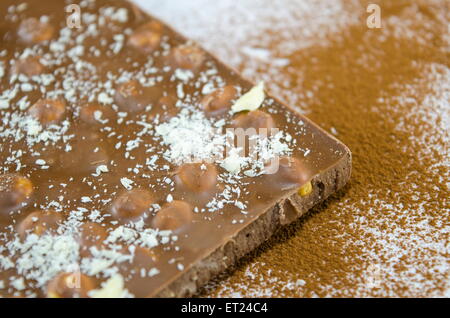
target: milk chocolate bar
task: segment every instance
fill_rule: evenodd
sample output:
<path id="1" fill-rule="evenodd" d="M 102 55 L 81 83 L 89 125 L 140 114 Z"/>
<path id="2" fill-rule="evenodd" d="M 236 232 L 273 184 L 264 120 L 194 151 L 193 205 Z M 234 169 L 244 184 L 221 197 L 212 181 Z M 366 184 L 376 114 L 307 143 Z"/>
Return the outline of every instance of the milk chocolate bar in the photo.
<path id="1" fill-rule="evenodd" d="M 60 0 L 32 1 L 3 0 L 0 4 L 1 25 L 0 70 L 0 295 L 5 297 L 179 297 L 195 295 L 198 289 L 267 239 L 279 228 L 296 220 L 313 206 L 344 186 L 351 175 L 351 153 L 345 146 L 295 111 L 265 93 L 264 83 L 253 84 L 160 21 L 148 15 L 131 3 L 123 1 L 85 0 L 68 3 Z"/>

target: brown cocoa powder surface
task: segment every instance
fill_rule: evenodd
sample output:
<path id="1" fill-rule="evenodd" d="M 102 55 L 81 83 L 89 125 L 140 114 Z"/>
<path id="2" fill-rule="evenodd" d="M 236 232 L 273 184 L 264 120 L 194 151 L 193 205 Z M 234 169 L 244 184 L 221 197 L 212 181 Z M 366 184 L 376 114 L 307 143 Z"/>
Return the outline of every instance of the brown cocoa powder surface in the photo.
<path id="1" fill-rule="evenodd" d="M 214 2 L 169 0 L 164 6 L 156 6 L 154 0 L 145 1 L 145 7 L 199 42 L 252 80 L 265 80 L 271 91 L 343 141 L 353 151 L 353 177 L 345 188 L 297 222 L 280 232 L 203 290 L 202 297 L 450 297 L 449 190 L 450 66 L 449 1 L 439 1 L 318 1 L 313 4 L 302 1 L 274 1 L 256 0 L 240 1 L 236 8 L 226 0 Z M 366 24 L 368 3 L 378 3 L 382 11 L 382 29 L 369 29 Z"/>

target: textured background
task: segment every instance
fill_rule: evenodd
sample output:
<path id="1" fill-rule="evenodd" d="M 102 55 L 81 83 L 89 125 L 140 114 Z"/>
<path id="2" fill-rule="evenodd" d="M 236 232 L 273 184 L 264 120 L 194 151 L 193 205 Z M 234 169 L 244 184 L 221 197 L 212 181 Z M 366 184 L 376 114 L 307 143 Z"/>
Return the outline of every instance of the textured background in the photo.
<path id="1" fill-rule="evenodd" d="M 354 153 L 354 174 L 348 186 L 302 220 L 280 233 L 242 261 L 236 268 L 209 285 L 203 292 L 204 296 L 282 297 L 409 296 L 450 296 L 449 195 L 450 34 L 448 29 L 450 10 L 448 1 L 376 1 L 382 9 L 382 29 L 369 29 L 366 24 L 368 1 L 320 0 L 239 0 L 136 0 L 139 4 L 241 71 L 249 80 L 265 80 L 271 92 L 299 110 L 347 144 Z"/>

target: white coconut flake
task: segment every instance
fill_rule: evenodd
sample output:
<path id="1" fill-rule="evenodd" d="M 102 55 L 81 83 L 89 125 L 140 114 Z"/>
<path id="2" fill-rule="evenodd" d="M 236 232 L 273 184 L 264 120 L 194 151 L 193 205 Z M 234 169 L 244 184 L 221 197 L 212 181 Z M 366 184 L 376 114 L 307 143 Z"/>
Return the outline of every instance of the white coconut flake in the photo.
<path id="1" fill-rule="evenodd" d="M 261 106 L 265 99 L 264 86 L 264 82 L 260 82 L 259 84 L 254 87 L 248 92 L 239 98 L 232 107 L 233 114 L 234 113 L 245 111 L 252 111 L 257 110 Z"/>
<path id="2" fill-rule="evenodd" d="M 131 180 L 125 177 L 123 178 L 121 178 L 120 181 L 124 188 L 126 188 L 128 190 L 134 189 L 133 188 L 134 181 Z"/>

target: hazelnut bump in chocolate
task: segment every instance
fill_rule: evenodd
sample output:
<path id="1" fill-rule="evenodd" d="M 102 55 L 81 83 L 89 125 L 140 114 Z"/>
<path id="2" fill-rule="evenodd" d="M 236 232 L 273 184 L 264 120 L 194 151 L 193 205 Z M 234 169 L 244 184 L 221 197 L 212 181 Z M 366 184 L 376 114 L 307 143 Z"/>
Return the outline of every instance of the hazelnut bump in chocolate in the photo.
<path id="1" fill-rule="evenodd" d="M 141 26 L 135 31 L 130 35 L 128 42 L 130 46 L 146 54 L 154 52 L 159 46 L 161 42 L 161 38 L 163 33 L 163 25 L 156 21 L 151 21 Z"/>
<path id="2" fill-rule="evenodd" d="M 135 112 L 143 110 L 146 106 L 144 101 L 142 100 L 143 92 L 143 88 L 140 83 L 136 80 L 132 80 L 127 82 L 120 84 L 116 90 L 115 101 L 120 108 L 124 111 Z"/>
<path id="3" fill-rule="evenodd" d="M 22 220 L 18 226 L 17 231 L 23 241 L 27 235 L 32 234 L 39 235 L 55 233 L 58 228 L 59 224 L 61 224 L 63 220 L 63 214 L 53 211 L 37 211 L 29 214 L 26 218 Z"/>
<path id="4" fill-rule="evenodd" d="M 152 223 L 153 227 L 162 230 L 169 230 L 176 231 L 188 225 L 192 221 L 193 217 L 193 213 L 192 208 L 188 203 L 181 201 L 174 201 L 164 205 L 161 210 L 157 212 L 156 216 L 153 218 Z"/>
<path id="5" fill-rule="evenodd" d="M 13 74 L 18 75 L 22 74 L 31 77 L 35 76 L 40 75 L 45 72 L 45 66 L 41 63 L 40 58 L 41 57 L 29 57 L 16 61 L 12 69 Z"/>
<path id="6" fill-rule="evenodd" d="M 48 125 L 55 124 L 61 121 L 64 117 L 66 110 L 66 105 L 64 101 L 59 99 L 41 99 L 28 109 L 29 115 L 33 117 L 37 120 L 43 125 Z"/>
<path id="7" fill-rule="evenodd" d="M 22 204 L 26 203 L 33 193 L 34 191 L 32 182 L 27 178 L 23 176 L 16 174 L 4 174 L 0 176 L 0 211 L 7 212 L 11 211 L 13 209 L 18 207 Z"/>
<path id="8" fill-rule="evenodd" d="M 115 112 L 109 107 L 104 106 L 98 103 L 87 103 L 81 107 L 80 112 L 80 119 L 84 122 L 88 124 L 95 125 L 101 125 L 102 122 L 111 120 L 115 119 Z"/>
<path id="9" fill-rule="evenodd" d="M 121 193 L 114 201 L 111 208 L 111 212 L 116 219 L 120 221 L 129 221 L 136 220 L 141 217 L 150 210 L 151 204 L 155 201 L 149 191 L 145 190 L 131 190 Z"/>
<path id="10" fill-rule="evenodd" d="M 234 128 L 241 128 L 246 129 L 253 128 L 257 130 L 262 129 L 266 129 L 269 131 L 277 127 L 271 115 L 259 110 L 253 111 L 239 114 L 234 118 L 233 123 Z"/>
<path id="11" fill-rule="evenodd" d="M 217 169 L 214 165 L 206 163 L 193 163 L 182 165 L 178 170 L 176 177 L 177 182 L 181 187 L 185 188 L 190 191 L 198 193 L 210 191 L 216 186 L 217 182 Z"/>
<path id="12" fill-rule="evenodd" d="M 46 19 L 28 18 L 21 22 L 17 32 L 20 40 L 27 44 L 39 44 L 45 41 L 49 41 L 54 35 L 54 28 Z"/>
<path id="13" fill-rule="evenodd" d="M 196 72 L 201 68 L 205 61 L 206 57 L 205 52 L 201 49 L 195 45 L 187 44 L 183 44 L 173 48 L 169 56 L 170 64 L 174 69 L 182 69 L 191 71 Z"/>
<path id="14" fill-rule="evenodd" d="M 218 89 L 204 97 L 201 102 L 201 106 L 208 115 L 213 116 L 221 115 L 225 113 L 231 109 L 232 103 L 237 97 L 238 91 L 234 86 L 229 85 L 222 88 Z"/>

